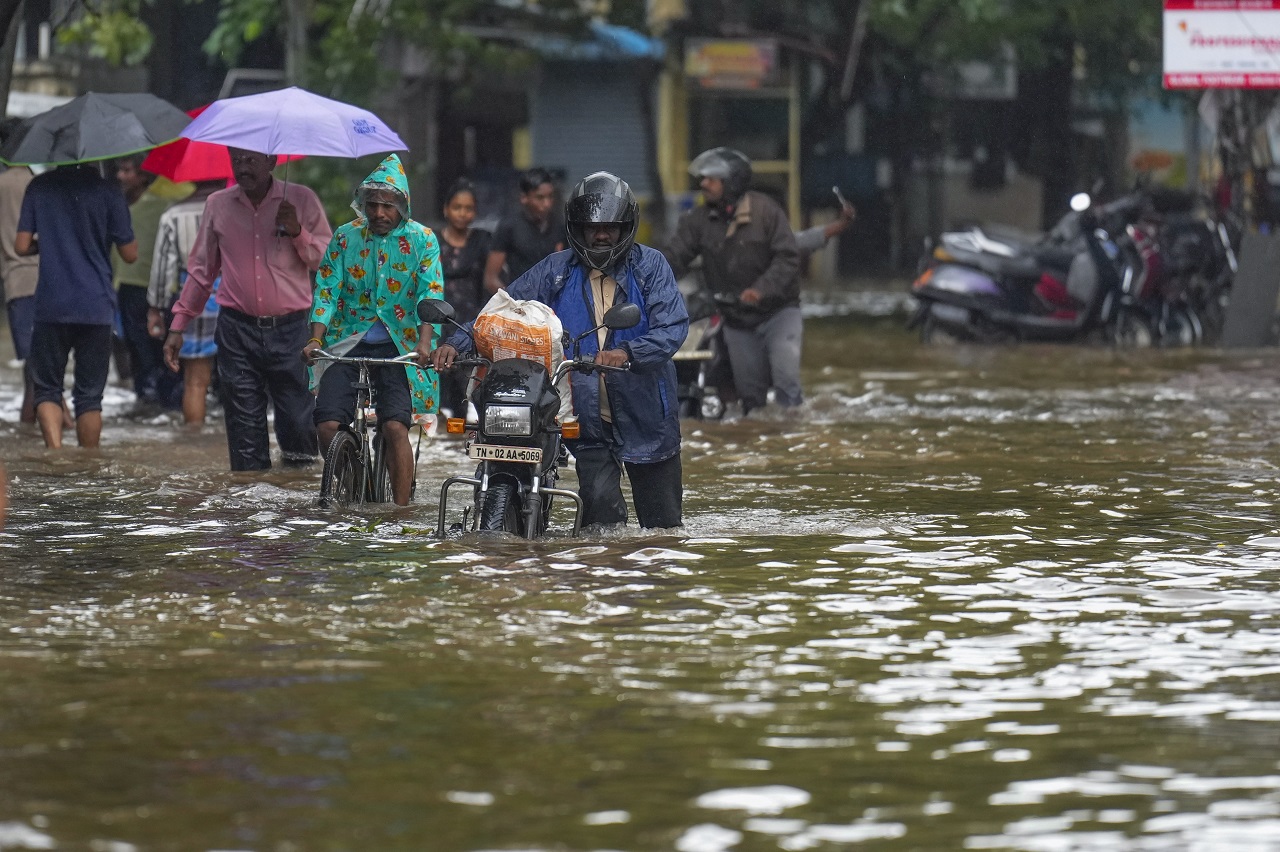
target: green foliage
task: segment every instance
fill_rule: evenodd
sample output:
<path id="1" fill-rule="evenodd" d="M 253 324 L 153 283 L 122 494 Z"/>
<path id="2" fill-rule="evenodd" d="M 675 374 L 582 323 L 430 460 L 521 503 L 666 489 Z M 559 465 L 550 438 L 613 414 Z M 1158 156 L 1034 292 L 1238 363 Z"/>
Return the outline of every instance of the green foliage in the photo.
<path id="1" fill-rule="evenodd" d="M 153 42 L 153 36 L 149 28 L 137 16 L 138 9 L 137 4 L 125 4 L 124 7 L 104 9 L 100 11 L 87 10 L 76 20 L 60 27 L 57 32 L 58 41 L 65 45 L 80 45 L 86 47 L 90 56 L 103 59 L 113 66 L 137 65 L 143 61 L 149 53 Z"/>
<path id="2" fill-rule="evenodd" d="M 309 187 L 320 197 L 330 222 L 334 227 L 354 219 L 355 213 L 350 206 L 355 188 L 381 161 L 386 154 L 378 154 L 356 159 L 348 159 L 329 157 L 307 158 L 277 166 L 274 173 L 277 177 Z M 420 216 L 423 211 L 413 210 Z"/>
<path id="3" fill-rule="evenodd" d="M 689 3 L 694 31 L 706 34 L 781 36 L 812 47 L 812 55 L 828 57 L 833 70 L 840 69 L 847 52 L 854 19 L 860 3 L 869 3 L 865 55 L 872 65 L 888 75 L 914 79 L 931 74 L 946 74 L 957 61 L 998 59 L 1011 47 L 1022 70 L 1032 70 L 1063 61 L 1062 45 L 1074 45 L 1090 87 L 1113 92 L 1145 84 L 1138 74 L 1151 69 L 1159 60 L 1161 6 L 1153 2 L 1124 3 L 1113 0 L 705 0 Z"/>
<path id="4" fill-rule="evenodd" d="M 275 32 L 282 19 L 282 4 L 277 0 L 223 0 L 220 5 L 217 25 L 202 46 L 206 54 L 219 59 L 229 66 L 236 65 L 248 44 Z"/>

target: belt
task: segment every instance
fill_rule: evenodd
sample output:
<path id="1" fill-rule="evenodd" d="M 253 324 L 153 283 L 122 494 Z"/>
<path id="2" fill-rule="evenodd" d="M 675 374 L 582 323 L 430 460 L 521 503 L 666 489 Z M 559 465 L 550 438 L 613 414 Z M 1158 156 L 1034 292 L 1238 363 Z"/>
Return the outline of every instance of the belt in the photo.
<path id="1" fill-rule="evenodd" d="M 296 321 L 305 319 L 310 312 L 304 309 L 277 316 L 254 316 L 227 306 L 223 306 L 219 309 L 221 314 L 261 328 L 267 328 L 281 326 Z"/>

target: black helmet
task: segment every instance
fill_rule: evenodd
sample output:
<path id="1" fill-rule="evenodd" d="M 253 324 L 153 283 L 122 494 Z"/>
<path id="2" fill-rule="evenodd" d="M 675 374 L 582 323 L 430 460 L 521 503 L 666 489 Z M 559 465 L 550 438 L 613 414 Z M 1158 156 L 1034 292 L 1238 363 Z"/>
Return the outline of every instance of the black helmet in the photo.
<path id="1" fill-rule="evenodd" d="M 601 171 L 588 176 L 578 183 L 566 201 L 565 216 L 568 242 L 580 259 L 592 269 L 606 270 L 628 253 L 633 245 L 638 227 L 638 204 L 628 184 L 613 174 Z M 621 228 L 620 238 L 616 244 L 608 248 L 593 249 L 586 243 L 583 228 L 587 224 L 618 224 Z"/>
<path id="2" fill-rule="evenodd" d="M 748 190 L 752 176 L 751 160 L 739 151 L 726 147 L 717 147 L 702 152 L 690 163 L 689 172 L 692 176 L 700 178 L 707 177 L 716 178 L 724 182 L 724 201 L 732 204 Z"/>

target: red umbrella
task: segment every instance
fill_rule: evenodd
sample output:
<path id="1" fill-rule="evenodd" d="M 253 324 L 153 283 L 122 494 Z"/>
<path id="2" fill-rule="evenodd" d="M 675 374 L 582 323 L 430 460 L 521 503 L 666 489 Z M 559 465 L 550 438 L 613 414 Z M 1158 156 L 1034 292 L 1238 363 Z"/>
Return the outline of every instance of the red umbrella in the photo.
<path id="1" fill-rule="evenodd" d="M 161 175 L 175 182 L 217 180 L 233 180 L 233 172 L 227 147 L 219 144 L 193 141 L 186 138 L 180 138 L 174 142 L 154 148 L 142 163 L 141 168 L 153 174 Z M 208 105 L 188 111 L 187 115 L 194 118 L 204 112 Z M 302 158 L 299 156 L 278 156 L 277 161 L 281 163 Z"/>

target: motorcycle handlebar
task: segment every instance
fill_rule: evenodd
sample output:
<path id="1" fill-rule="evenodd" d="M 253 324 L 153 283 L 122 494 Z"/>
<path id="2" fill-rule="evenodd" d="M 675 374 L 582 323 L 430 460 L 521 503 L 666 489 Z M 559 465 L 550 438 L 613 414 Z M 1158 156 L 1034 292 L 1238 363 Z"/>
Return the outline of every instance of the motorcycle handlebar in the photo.
<path id="1" fill-rule="evenodd" d="M 564 374 L 570 371 L 589 373 L 600 371 L 627 372 L 631 369 L 631 362 L 626 362 L 623 366 L 617 367 L 599 364 L 588 358 L 581 357 L 573 359 L 567 359 L 558 366 L 553 377 L 553 383 L 557 383 Z"/>

